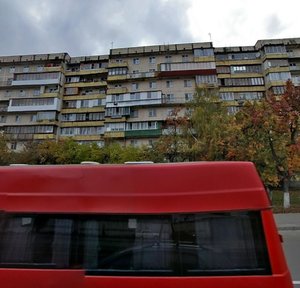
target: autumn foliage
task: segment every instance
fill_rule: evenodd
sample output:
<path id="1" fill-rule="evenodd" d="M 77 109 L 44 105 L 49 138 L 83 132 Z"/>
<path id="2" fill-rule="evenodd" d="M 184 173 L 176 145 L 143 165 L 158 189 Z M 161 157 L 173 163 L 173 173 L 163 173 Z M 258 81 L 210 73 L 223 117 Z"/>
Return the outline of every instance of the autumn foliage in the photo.
<path id="1" fill-rule="evenodd" d="M 299 135 L 300 115 L 300 88 L 294 86 L 292 82 L 287 81 L 284 95 L 278 96 L 270 93 L 260 101 L 246 102 L 240 111 L 235 115 L 229 115 L 226 106 L 218 97 L 218 91 L 206 88 L 197 89 L 193 100 L 185 105 L 175 107 L 166 120 L 163 127 L 163 135 L 151 146 L 136 147 L 130 146 L 124 147 L 113 142 L 103 147 L 99 147 L 95 144 L 82 145 L 77 143 L 72 139 L 62 140 L 58 142 L 52 141 L 47 141 L 40 143 L 28 143 L 23 151 L 16 153 L 7 149 L 5 134 L 0 134 L 0 165 L 7 165 L 11 163 L 48 164 L 73 164 L 88 160 L 103 163 L 122 163 L 126 161 L 140 161 L 151 160 L 155 162 L 202 161 L 217 161 L 221 160 L 238 161 L 250 161 L 254 162 L 265 184 L 272 186 L 281 185 L 288 189 L 290 180 L 300 173 L 300 139 Z"/>

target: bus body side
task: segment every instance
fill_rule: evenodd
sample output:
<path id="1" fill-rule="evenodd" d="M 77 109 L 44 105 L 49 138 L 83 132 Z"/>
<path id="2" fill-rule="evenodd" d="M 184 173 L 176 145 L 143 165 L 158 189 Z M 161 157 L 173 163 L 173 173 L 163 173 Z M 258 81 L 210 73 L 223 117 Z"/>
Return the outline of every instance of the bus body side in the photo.
<path id="1" fill-rule="evenodd" d="M 242 162 L 200 162 L 171 164 L 71 166 L 37 166 L 0 168 L 0 282 L 2 288 L 31 287 L 47 288 L 66 287 L 85 287 L 127 288 L 144 287 L 220 287 L 241 288 L 256 287 L 289 288 L 293 287 L 267 194 L 252 163 Z"/>

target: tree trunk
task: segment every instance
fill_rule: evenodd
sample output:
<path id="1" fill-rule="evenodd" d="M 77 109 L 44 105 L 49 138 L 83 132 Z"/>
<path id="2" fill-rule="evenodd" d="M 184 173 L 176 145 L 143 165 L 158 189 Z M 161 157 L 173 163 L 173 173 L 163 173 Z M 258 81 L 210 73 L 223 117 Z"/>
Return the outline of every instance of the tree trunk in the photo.
<path id="1" fill-rule="evenodd" d="M 283 203 L 284 209 L 290 208 L 290 201 L 289 184 L 289 180 L 288 178 L 284 178 L 283 183 Z"/>

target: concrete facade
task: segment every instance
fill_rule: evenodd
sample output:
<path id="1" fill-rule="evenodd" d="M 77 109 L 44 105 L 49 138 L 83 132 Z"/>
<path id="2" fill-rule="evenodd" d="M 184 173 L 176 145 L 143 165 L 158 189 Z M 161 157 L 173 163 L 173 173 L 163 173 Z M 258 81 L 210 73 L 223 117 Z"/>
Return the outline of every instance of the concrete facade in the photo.
<path id="1" fill-rule="evenodd" d="M 0 130 L 4 131 L 10 141 L 10 148 L 19 150 L 28 141 L 42 141 L 46 139 L 56 140 L 67 137 L 72 137 L 77 141 L 84 143 L 95 142 L 99 145 L 104 145 L 106 140 L 113 140 L 125 145 L 149 145 L 164 133 L 164 122 L 174 107 L 182 105 L 191 100 L 197 86 L 204 86 L 218 89 L 220 99 L 226 103 L 229 113 L 236 113 L 246 100 L 259 100 L 270 90 L 279 95 L 283 93 L 285 82 L 290 78 L 295 85 L 300 85 L 300 37 L 290 39 L 260 40 L 253 46 L 215 48 L 212 42 L 165 45 L 111 49 L 107 55 L 71 57 L 66 53 L 0 57 Z"/>

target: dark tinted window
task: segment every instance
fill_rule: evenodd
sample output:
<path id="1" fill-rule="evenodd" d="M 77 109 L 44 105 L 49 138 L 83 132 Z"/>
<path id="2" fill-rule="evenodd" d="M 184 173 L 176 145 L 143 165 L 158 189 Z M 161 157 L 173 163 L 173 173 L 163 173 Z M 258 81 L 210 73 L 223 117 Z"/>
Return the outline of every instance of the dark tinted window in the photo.
<path id="1" fill-rule="evenodd" d="M 72 268 L 77 269 L 84 268 L 88 274 L 101 275 L 174 275 L 184 276 L 195 275 L 224 275 L 269 274 L 270 269 L 263 231 L 259 212 L 237 212 L 229 213 L 170 214 L 164 215 L 95 215 L 91 216 L 83 215 L 5 215 L 0 224 L 0 267 Z"/>

